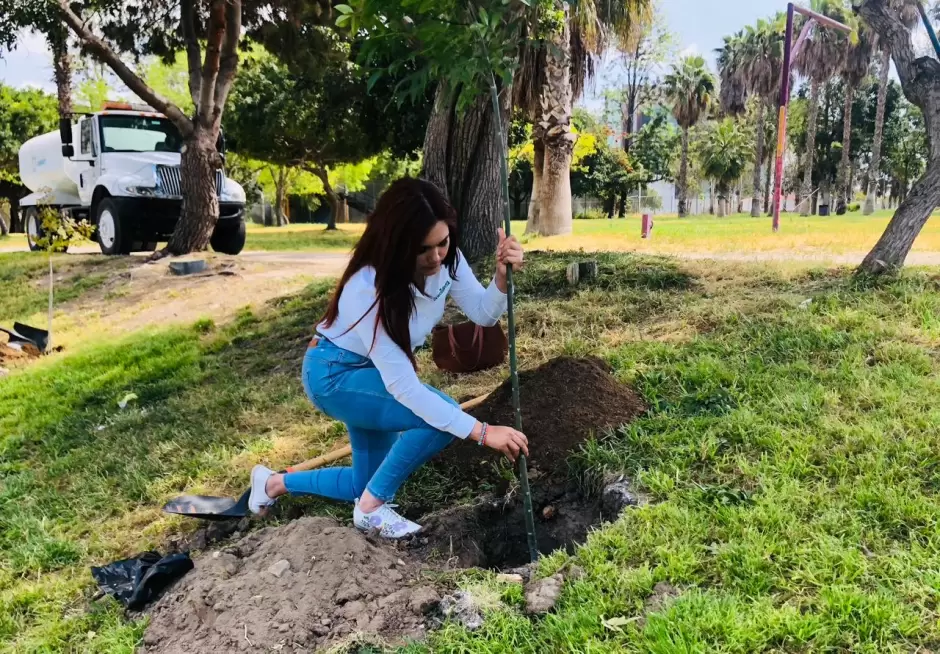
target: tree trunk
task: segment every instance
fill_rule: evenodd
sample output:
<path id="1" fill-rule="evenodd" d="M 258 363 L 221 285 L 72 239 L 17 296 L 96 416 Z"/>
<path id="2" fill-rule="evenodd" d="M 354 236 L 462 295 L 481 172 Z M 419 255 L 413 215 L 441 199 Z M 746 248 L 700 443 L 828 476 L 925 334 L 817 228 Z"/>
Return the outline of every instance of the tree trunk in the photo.
<path id="1" fill-rule="evenodd" d="M 0 236 L 8 236 L 10 232 L 9 233 L 9 228 L 5 219 L 2 213 L 0 213 Z"/>
<path id="2" fill-rule="evenodd" d="M 682 127 L 681 156 L 678 184 L 678 216 L 681 218 L 686 217 L 688 209 L 688 190 L 687 186 L 688 182 L 689 135 L 690 127 Z"/>
<path id="3" fill-rule="evenodd" d="M 724 197 L 719 197 L 718 202 L 718 206 L 717 217 L 722 218 L 726 217 L 727 213 L 727 206 L 728 200 Z"/>
<path id="4" fill-rule="evenodd" d="M 545 158 L 545 145 L 542 136 L 533 136 L 533 147 L 534 151 L 533 168 L 533 181 L 527 220 L 526 233 L 537 233 L 540 216 L 540 208 L 539 201 Z M 537 130 L 540 134 L 542 130 Z"/>
<path id="5" fill-rule="evenodd" d="M 455 115 L 459 89 L 452 90 L 442 83 L 438 89 L 424 144 L 423 176 L 444 191 L 458 215 L 461 250 L 470 261 L 477 261 L 494 253 L 497 245 L 497 230 L 503 219 L 502 188 L 500 177 L 500 157 L 507 153 L 507 143 L 505 139 L 500 143 L 497 137 L 491 100 L 488 96 L 481 96 L 460 116 Z M 508 125 L 510 92 L 507 88 L 500 91 L 500 102 L 503 125 Z"/>
<path id="6" fill-rule="evenodd" d="M 632 146 L 633 126 L 634 126 L 637 98 L 637 93 L 632 89 L 625 91 L 624 95 L 627 101 L 622 108 L 624 112 L 622 122 L 623 133 L 622 144 L 624 152 L 629 154 Z"/>
<path id="7" fill-rule="evenodd" d="M 340 198 L 330 183 L 327 169 L 321 166 L 310 167 L 311 172 L 320 179 L 324 189 L 324 193 L 327 203 L 330 208 L 330 217 L 326 229 L 328 231 L 336 230 L 341 208 Z"/>
<path id="8" fill-rule="evenodd" d="M 180 219 L 168 243 L 167 252 L 173 255 L 181 255 L 206 250 L 219 216 L 219 199 L 216 184 L 216 172 L 222 168 L 221 157 L 216 148 L 217 136 L 197 122 L 192 135 L 185 139 L 181 154 L 181 170 L 183 202 Z"/>
<path id="9" fill-rule="evenodd" d="M 940 195 L 940 162 L 935 161 L 929 166 L 926 174 L 914 187 L 903 202 L 890 222 L 886 230 L 874 248 L 862 262 L 859 270 L 874 274 L 890 271 L 896 271 L 902 267 L 917 237 L 937 205 L 937 199 Z"/>
<path id="10" fill-rule="evenodd" d="M 802 188 L 802 195 L 806 203 L 801 211 L 801 216 L 810 216 L 810 208 L 814 203 L 809 201 L 813 197 L 812 178 L 814 166 L 815 153 L 816 132 L 821 84 L 814 80 L 811 85 L 811 94 L 807 127 L 806 151 L 804 156 L 805 162 L 804 176 Z"/>
<path id="11" fill-rule="evenodd" d="M 62 24 L 56 24 L 46 36 L 53 56 L 54 79 L 57 87 L 58 108 L 60 118 L 71 118 L 72 110 L 72 69 L 67 40 L 68 33 L 66 27 Z"/>
<path id="12" fill-rule="evenodd" d="M 540 117 L 541 126 L 544 130 L 545 160 L 540 187 L 538 234 L 548 236 L 568 234 L 572 232 L 572 217 L 571 166 L 574 142 L 577 138 L 571 131 L 572 96 L 571 81 L 571 41 L 568 4 L 563 4 L 564 16 L 561 30 L 554 34 L 546 49 L 545 80 L 540 93 L 542 111 Z"/>
<path id="13" fill-rule="evenodd" d="M 758 103 L 756 146 L 756 154 L 754 166 L 753 185 L 753 196 L 751 208 L 751 217 L 759 217 L 761 214 L 761 165 L 764 160 L 766 103 L 761 99 Z"/>
<path id="14" fill-rule="evenodd" d="M 837 194 L 835 211 L 838 216 L 846 213 L 851 193 L 849 177 L 849 169 L 851 160 L 852 112 L 855 94 L 855 86 L 846 83 L 843 113 L 844 128 L 843 133 L 841 159 L 837 175 L 836 186 L 836 194 Z"/>
<path id="15" fill-rule="evenodd" d="M 280 166 L 275 177 L 276 191 L 276 201 L 274 215 L 275 226 L 280 227 L 285 224 L 284 215 L 284 205 L 286 193 L 287 181 L 287 166 Z"/>
<path id="16" fill-rule="evenodd" d="M 716 202 L 716 198 L 714 185 L 711 185 L 709 191 L 709 215 L 716 215 L 716 208 L 715 210 Z"/>
<path id="17" fill-rule="evenodd" d="M 890 50 L 886 47 L 883 53 L 881 67 L 877 103 L 875 129 L 872 151 L 872 155 L 868 178 L 869 182 L 866 191 L 866 200 L 863 215 L 870 215 L 875 212 L 877 197 L 879 189 L 880 169 L 883 143 L 883 139 L 891 57 Z"/>
<path id="18" fill-rule="evenodd" d="M 766 165 L 765 178 L 763 210 L 766 215 L 771 215 L 771 194 L 772 172 L 773 167 L 768 160 Z"/>

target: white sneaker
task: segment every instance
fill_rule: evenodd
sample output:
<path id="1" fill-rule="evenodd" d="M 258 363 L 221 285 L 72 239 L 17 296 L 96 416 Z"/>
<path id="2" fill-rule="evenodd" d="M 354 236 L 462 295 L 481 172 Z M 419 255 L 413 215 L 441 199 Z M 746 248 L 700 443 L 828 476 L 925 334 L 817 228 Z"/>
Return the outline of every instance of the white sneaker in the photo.
<path id="1" fill-rule="evenodd" d="M 262 465 L 257 465 L 252 469 L 251 478 L 251 486 L 248 506 L 250 511 L 255 514 L 259 514 L 264 509 L 273 505 L 276 500 L 268 496 L 265 490 L 267 481 L 274 474 L 274 471 Z"/>
<path id="2" fill-rule="evenodd" d="M 378 530 L 380 537 L 391 539 L 400 539 L 418 533 L 423 527 L 403 517 L 393 509 L 398 505 L 386 503 L 372 512 L 368 513 L 361 511 L 356 500 L 356 505 L 354 509 L 354 523 L 357 528 L 364 531 Z"/>

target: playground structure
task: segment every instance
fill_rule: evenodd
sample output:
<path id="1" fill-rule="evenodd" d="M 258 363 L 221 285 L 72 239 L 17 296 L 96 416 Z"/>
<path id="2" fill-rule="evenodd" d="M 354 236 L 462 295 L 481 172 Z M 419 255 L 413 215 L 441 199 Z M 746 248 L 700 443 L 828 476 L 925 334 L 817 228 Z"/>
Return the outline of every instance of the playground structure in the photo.
<path id="1" fill-rule="evenodd" d="M 790 93 L 790 73 L 793 60 L 817 25 L 849 33 L 853 30 L 848 26 L 803 7 L 797 6 L 792 2 L 788 4 L 784 54 L 779 109 L 778 135 L 775 168 L 775 180 L 773 206 L 773 232 L 779 231 L 784 161 Z M 795 13 L 799 13 L 807 19 L 795 44 L 793 44 L 793 33 Z"/>
<path id="2" fill-rule="evenodd" d="M 852 28 L 837 21 L 792 3 L 788 4 L 782 79 L 779 106 L 778 136 L 775 166 L 775 180 L 773 204 L 773 232 L 779 232 L 784 160 L 786 141 L 788 110 L 790 95 L 790 73 L 793 61 L 814 29 L 818 26 L 851 33 Z M 938 58 L 940 58 L 940 43 L 922 2 L 916 2 L 924 26 Z M 799 13 L 807 18 L 795 45 L 793 41 L 793 33 L 795 13 Z"/>

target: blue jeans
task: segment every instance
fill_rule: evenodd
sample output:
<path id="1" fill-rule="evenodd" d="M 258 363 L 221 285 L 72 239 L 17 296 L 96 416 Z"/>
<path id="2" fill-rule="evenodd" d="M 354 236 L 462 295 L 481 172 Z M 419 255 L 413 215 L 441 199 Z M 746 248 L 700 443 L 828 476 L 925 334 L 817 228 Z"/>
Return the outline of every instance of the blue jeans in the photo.
<path id="1" fill-rule="evenodd" d="M 289 493 L 317 495 L 337 500 L 353 502 L 366 489 L 381 501 L 390 501 L 407 478 L 418 468 L 453 441 L 453 435 L 431 427 L 392 397 L 386 389 L 378 371 L 369 359 L 338 347 L 322 338 L 317 346 L 308 350 L 303 363 L 302 378 L 306 393 L 315 406 L 328 416 L 346 424 L 352 449 L 352 466 L 331 468 L 285 474 L 284 483 Z M 455 401 L 436 389 L 429 388 L 456 406 Z"/>

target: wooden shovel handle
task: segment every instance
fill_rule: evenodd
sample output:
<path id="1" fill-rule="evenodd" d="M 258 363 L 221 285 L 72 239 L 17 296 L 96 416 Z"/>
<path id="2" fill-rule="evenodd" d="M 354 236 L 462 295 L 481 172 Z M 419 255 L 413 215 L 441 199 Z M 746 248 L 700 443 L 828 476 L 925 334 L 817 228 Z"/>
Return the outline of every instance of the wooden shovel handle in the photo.
<path id="1" fill-rule="evenodd" d="M 347 444 L 332 451 L 290 467 L 286 469 L 288 473 L 313 470 L 334 462 L 350 455 L 352 450 L 351 445 Z M 460 405 L 464 411 L 468 411 L 482 404 L 489 397 L 489 393 L 485 395 L 472 399 Z"/>

